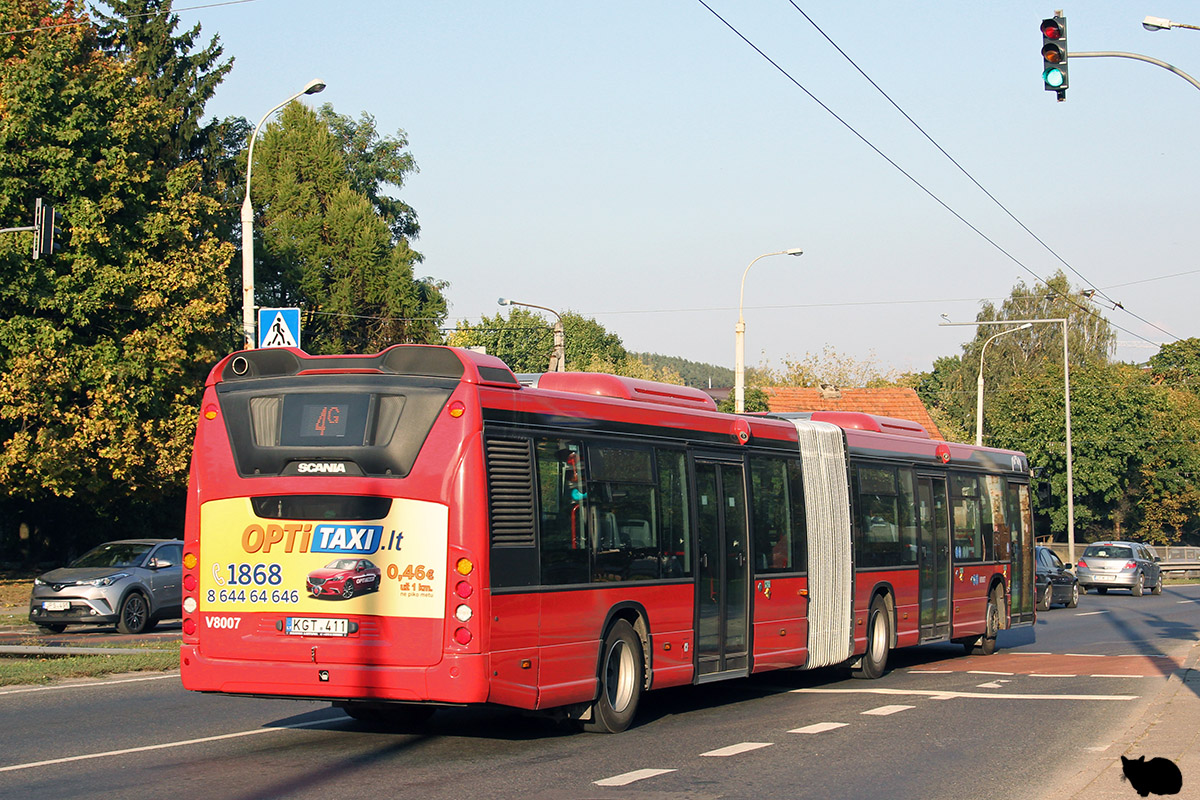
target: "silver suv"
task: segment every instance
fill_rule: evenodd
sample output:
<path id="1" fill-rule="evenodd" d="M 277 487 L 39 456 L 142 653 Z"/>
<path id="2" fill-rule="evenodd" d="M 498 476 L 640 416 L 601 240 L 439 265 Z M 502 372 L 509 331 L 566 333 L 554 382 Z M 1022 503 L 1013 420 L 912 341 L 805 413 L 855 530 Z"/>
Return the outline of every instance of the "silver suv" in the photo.
<path id="1" fill-rule="evenodd" d="M 86 553 L 67 567 L 53 570 L 35 579 L 30 602 L 30 621 L 46 632 L 61 633 L 69 624 L 114 625 L 121 633 L 136 634 L 151 630 L 160 619 L 181 617 L 182 540 L 136 539 L 107 542 Z"/>
<path id="2" fill-rule="evenodd" d="M 1160 559 L 1151 547 L 1139 543 L 1122 541 L 1109 541 L 1090 544 L 1079 559 L 1076 572 L 1081 587 L 1088 591 L 1094 590 L 1102 595 L 1110 588 L 1128 588 L 1134 596 L 1141 596 L 1148 587 L 1155 596 L 1162 593 Z"/>

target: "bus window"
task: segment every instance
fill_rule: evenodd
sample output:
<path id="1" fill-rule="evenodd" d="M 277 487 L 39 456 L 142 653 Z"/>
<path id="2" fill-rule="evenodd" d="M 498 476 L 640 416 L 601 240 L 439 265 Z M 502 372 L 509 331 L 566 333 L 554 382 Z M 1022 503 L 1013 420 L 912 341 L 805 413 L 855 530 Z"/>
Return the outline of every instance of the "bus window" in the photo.
<path id="1" fill-rule="evenodd" d="M 858 539 L 858 565 L 862 567 L 888 567 L 915 564 L 917 555 L 916 540 L 915 503 L 912 471 L 894 468 L 860 465 L 857 469 L 859 534 Z"/>
<path id="2" fill-rule="evenodd" d="M 979 562 L 985 559 L 981 502 L 978 479 L 973 475 L 951 474 L 951 514 L 953 529 L 954 559 L 960 562 Z"/>
<path id="3" fill-rule="evenodd" d="M 581 444 L 577 442 L 559 439 L 538 439 L 536 445 L 540 508 L 539 544 L 541 560 L 541 582 L 546 585 L 585 583 L 589 578 L 589 547 Z"/>
<path id="4" fill-rule="evenodd" d="M 656 509 L 652 451 L 589 445 L 588 451 L 591 480 L 588 487 L 589 512 L 592 522 L 594 555 L 591 578 L 593 582 L 604 582 L 655 579 L 659 577 L 658 544 L 656 540 Z"/>
<path id="5" fill-rule="evenodd" d="M 752 516 L 755 572 L 760 573 L 805 571 L 805 514 L 800 464 L 798 460 L 752 456 L 750 460 L 752 492 Z"/>
<path id="6" fill-rule="evenodd" d="M 688 509 L 686 455 L 681 451 L 658 449 L 656 453 L 657 487 L 659 499 L 658 540 L 660 547 L 661 577 L 666 578 L 686 577 L 692 575 L 691 558 L 691 539 Z"/>

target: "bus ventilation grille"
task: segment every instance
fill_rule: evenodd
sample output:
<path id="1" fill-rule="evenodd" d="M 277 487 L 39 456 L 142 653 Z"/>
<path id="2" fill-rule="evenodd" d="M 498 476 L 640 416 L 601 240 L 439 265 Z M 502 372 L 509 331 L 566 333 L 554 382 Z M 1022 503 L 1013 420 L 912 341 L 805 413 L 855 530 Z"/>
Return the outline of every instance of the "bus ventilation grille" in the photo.
<path id="1" fill-rule="evenodd" d="M 531 440 L 488 439 L 486 447 L 491 543 L 492 547 L 532 547 L 535 543 L 535 488 L 533 457 Z"/>

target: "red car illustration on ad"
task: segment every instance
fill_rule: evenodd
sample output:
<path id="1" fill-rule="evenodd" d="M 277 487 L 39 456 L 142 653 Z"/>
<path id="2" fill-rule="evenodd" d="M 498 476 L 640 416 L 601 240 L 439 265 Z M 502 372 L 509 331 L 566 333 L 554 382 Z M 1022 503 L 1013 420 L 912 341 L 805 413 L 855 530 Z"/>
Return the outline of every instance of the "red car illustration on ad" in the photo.
<path id="1" fill-rule="evenodd" d="M 366 558 L 338 558 L 330 562 L 324 567 L 313 571 L 307 576 L 306 589 L 315 598 L 335 597 L 347 599 L 364 592 L 379 590 L 381 583 L 381 569 Z"/>

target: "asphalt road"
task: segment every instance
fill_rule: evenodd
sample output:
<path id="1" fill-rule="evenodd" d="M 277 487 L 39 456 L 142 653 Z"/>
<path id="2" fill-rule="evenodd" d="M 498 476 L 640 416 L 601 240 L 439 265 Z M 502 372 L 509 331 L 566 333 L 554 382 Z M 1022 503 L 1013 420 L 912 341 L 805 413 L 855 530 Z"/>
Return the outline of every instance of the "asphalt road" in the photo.
<path id="1" fill-rule="evenodd" d="M 419 731 L 373 729 L 319 703 L 199 695 L 183 691 L 176 675 L 131 676 L 95 683 L 0 690 L 0 797 L 243 798 L 613 798 L 899 798 L 1052 797 L 1078 757 L 1107 745 L 1150 701 L 1200 632 L 1200 585 L 1168 588 L 1161 597 L 1084 596 L 1078 608 L 1042 612 L 1037 627 L 1002 633 L 999 654 L 963 657 L 961 648 L 939 645 L 894 652 L 891 671 L 878 681 L 847 680 L 836 670 L 775 673 L 727 683 L 649 693 L 633 730 L 614 736 L 569 733 L 544 720 L 495 709 L 443 710 Z"/>

